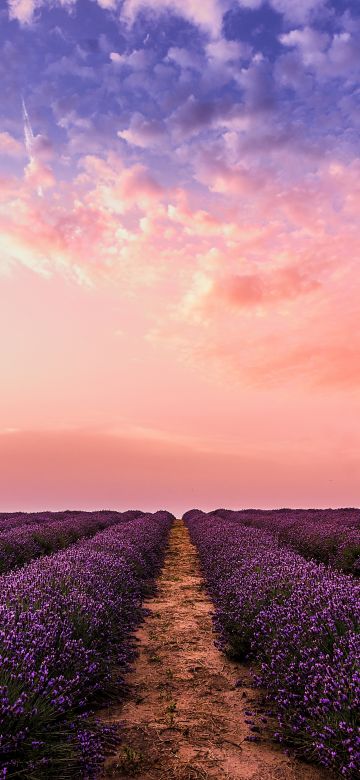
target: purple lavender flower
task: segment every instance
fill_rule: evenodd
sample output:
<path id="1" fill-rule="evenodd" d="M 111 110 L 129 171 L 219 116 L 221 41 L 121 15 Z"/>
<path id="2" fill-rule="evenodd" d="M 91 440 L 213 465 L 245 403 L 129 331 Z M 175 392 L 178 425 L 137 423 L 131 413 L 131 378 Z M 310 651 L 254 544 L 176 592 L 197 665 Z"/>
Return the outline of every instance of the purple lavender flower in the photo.
<path id="1" fill-rule="evenodd" d="M 142 600 L 152 587 L 162 561 L 172 517 L 168 512 L 158 512 L 152 515 L 145 514 L 128 522 L 119 523 L 62 551 L 35 561 L 1 578 L 0 617 L 0 764 L 4 777 L 15 775 L 43 777 L 56 774 L 58 778 L 85 775 L 89 777 L 102 760 L 104 732 L 89 715 L 90 708 L 115 689 L 119 694 L 124 673 L 134 655 L 132 631 L 143 616 Z"/>
<path id="2" fill-rule="evenodd" d="M 255 661 L 259 669 L 258 683 L 265 688 L 278 720 L 276 740 L 292 745 L 296 752 L 348 778 L 358 778 L 360 774 L 360 736 L 359 725 L 360 703 L 360 583 L 350 576 L 340 573 L 329 567 L 304 558 L 279 541 L 278 534 L 245 525 L 225 510 L 225 517 L 220 513 L 189 513 L 187 521 L 193 541 L 197 545 L 205 578 L 216 608 L 214 621 L 218 634 L 218 644 L 234 658 Z"/>

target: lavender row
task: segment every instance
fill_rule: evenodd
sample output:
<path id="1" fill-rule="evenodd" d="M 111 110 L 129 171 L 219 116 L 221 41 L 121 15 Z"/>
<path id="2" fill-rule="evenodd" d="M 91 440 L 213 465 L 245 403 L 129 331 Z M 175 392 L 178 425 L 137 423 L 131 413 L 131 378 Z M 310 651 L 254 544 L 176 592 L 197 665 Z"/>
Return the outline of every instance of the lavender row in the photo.
<path id="1" fill-rule="evenodd" d="M 143 615 L 142 600 L 151 587 L 162 561 L 172 517 L 168 512 L 158 512 L 152 515 L 147 514 L 126 524 L 114 526 L 61 552 L 45 557 L 1 578 L 0 625 L 0 768 L 0 778 L 16 776 L 27 778 L 56 776 L 60 780 L 73 777 L 91 777 L 102 759 L 102 742 L 107 729 L 101 730 L 91 719 L 88 712 L 94 704 L 115 690 L 119 693 L 124 672 L 133 654 L 132 631 Z"/>
<path id="2" fill-rule="evenodd" d="M 42 524 L 46 524 L 52 522 L 60 522 L 67 519 L 77 517 L 90 517 L 94 512 L 79 510 L 71 510 L 54 511 L 24 512 L 25 511 L 9 512 L 0 512 L 0 535 L 16 527 Z M 101 510 L 98 514 L 104 517 L 115 514 L 113 510 Z M 138 516 L 143 513 L 139 510 L 128 510 L 129 517 L 134 516 Z"/>
<path id="3" fill-rule="evenodd" d="M 7 531 L 0 532 L 0 575 L 22 566 L 32 560 L 67 547 L 79 539 L 92 536 L 99 531 L 118 523 L 123 523 L 143 514 L 139 511 L 131 510 L 121 513 L 108 511 L 90 512 L 68 512 L 65 517 L 55 517 L 49 512 L 47 521 L 41 514 L 39 523 L 27 523 L 14 527 Z"/>
<path id="4" fill-rule="evenodd" d="M 93 513 L 81 510 L 71 510 L 53 511 L 43 510 L 45 511 L 33 512 L 18 511 L 16 512 L 4 512 L 0 513 L 0 534 L 5 533 L 14 528 L 21 526 L 43 524 L 65 520 L 70 517 L 79 516 L 88 516 Z M 101 510 L 101 515 L 113 514 L 112 510 Z"/>
<path id="5" fill-rule="evenodd" d="M 360 585 L 354 579 L 312 561 L 307 561 L 295 552 L 279 545 L 274 535 L 266 531 L 235 524 L 213 514 L 206 515 L 200 512 L 190 512 L 185 515 L 193 542 L 197 545 L 205 578 L 216 608 L 215 621 L 220 647 L 238 660 L 250 660 L 259 667 L 258 682 L 265 690 L 278 722 L 277 739 L 294 747 L 299 754 L 347 778 L 358 778 L 360 774 Z"/>
<path id="6" fill-rule="evenodd" d="M 234 511 L 221 509 L 214 511 L 218 516 L 241 523 L 248 526 L 269 530 L 277 534 L 280 542 L 299 552 L 307 558 L 311 558 L 356 576 L 360 574 L 360 510 L 353 509 L 327 510 L 293 510 L 289 509 L 264 511 L 260 510 L 248 510 Z"/>
<path id="7" fill-rule="evenodd" d="M 69 515 L 80 514 L 89 514 L 85 512 L 75 512 L 71 510 L 65 510 L 63 511 L 56 511 L 26 512 L 22 511 L 10 512 L 0 512 L 0 533 L 9 531 L 11 529 L 21 525 L 29 525 L 58 520 L 66 519 Z"/>

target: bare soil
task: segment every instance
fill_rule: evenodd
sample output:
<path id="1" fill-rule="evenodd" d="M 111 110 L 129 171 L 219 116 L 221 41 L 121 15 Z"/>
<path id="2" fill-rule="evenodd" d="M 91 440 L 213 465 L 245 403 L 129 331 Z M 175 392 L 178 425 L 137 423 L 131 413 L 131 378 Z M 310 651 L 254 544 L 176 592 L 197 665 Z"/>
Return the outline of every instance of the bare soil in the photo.
<path id="1" fill-rule="evenodd" d="M 116 753 L 106 761 L 102 778 L 137 778 L 143 780 L 325 780 L 328 774 L 286 755 L 271 740 L 261 704 L 261 694 L 253 687 L 250 670 L 245 666 L 228 661 L 215 647 L 211 616 L 213 608 L 205 589 L 199 566 L 198 556 L 182 521 L 176 521 L 171 532 L 168 549 L 156 596 L 145 605 L 151 612 L 138 632 L 139 655 L 134 668 L 128 679 L 130 693 L 123 705 L 110 707 L 102 714 L 107 722 L 121 722 L 123 740 Z M 259 742 L 247 741 L 252 736 L 259 738 Z M 241 685 L 235 686 L 240 677 Z"/>

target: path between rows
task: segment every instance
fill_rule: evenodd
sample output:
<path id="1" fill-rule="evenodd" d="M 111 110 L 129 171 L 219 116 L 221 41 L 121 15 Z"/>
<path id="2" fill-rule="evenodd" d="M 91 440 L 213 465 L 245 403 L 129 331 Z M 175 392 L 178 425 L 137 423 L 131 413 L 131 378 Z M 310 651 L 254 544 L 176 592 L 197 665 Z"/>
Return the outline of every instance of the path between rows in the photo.
<path id="1" fill-rule="evenodd" d="M 156 596 L 146 604 L 150 613 L 137 634 L 139 642 L 139 656 L 129 677 L 130 695 L 121 706 L 109 708 L 105 714 L 106 721 L 122 723 L 123 740 L 116 754 L 108 759 L 104 768 L 103 778 L 137 778 L 143 780 L 327 780 L 324 772 L 288 757 L 264 735 L 258 744 L 244 739 L 252 733 L 250 719 L 260 724 L 261 718 L 247 714 L 257 708 L 260 694 L 251 687 L 249 670 L 228 660 L 215 648 L 211 614 L 213 608 L 206 593 L 200 571 L 197 552 L 182 521 L 176 521 L 171 531 L 168 549 Z M 245 687 L 236 688 L 234 684 L 240 676 Z"/>

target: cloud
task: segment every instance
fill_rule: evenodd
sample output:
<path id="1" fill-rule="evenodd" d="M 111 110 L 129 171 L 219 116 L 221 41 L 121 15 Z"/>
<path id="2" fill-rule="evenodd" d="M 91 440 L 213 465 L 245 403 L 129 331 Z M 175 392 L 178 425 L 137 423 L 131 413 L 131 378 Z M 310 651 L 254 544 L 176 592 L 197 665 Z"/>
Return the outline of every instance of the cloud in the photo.
<path id="1" fill-rule="evenodd" d="M 250 55 L 251 49 L 250 45 L 248 44 L 236 41 L 231 41 L 224 38 L 219 38 L 219 39 L 212 41 L 206 45 L 205 50 L 208 59 L 214 61 L 214 63 L 219 64 L 238 63 L 241 59 L 246 58 Z"/>
<path id="2" fill-rule="evenodd" d="M 135 207 L 145 210 L 155 203 L 159 203 L 165 191 L 145 166 L 139 163 L 127 168 L 123 166 L 121 159 L 111 154 L 107 160 L 91 155 L 84 157 L 81 162 L 81 166 L 84 172 L 84 178 L 80 176 L 80 181 L 85 181 L 89 188 L 88 200 L 99 209 L 104 209 L 108 212 L 122 214 Z"/>
<path id="3" fill-rule="evenodd" d="M 48 164 L 47 164 L 53 153 L 53 148 L 51 143 L 46 136 L 40 134 L 34 135 L 29 116 L 24 100 L 23 102 L 24 142 L 29 161 L 25 169 L 25 179 L 41 198 L 45 190 L 55 185 L 55 178 Z"/>
<path id="4" fill-rule="evenodd" d="M 18 20 L 21 24 L 27 25 L 32 23 L 34 16 L 38 10 L 44 6 L 50 6 L 53 4 L 47 0 L 7 0 L 10 18 Z M 77 0 L 54 0 L 54 2 L 61 6 L 68 8 L 76 4 Z M 104 7 L 108 7 L 106 4 L 107 0 L 97 0 L 98 3 Z"/>
<path id="5" fill-rule="evenodd" d="M 8 0 L 9 12 L 10 18 L 16 19 L 22 24 L 28 24 L 32 21 L 35 10 L 41 5 L 43 4 L 43 0 Z"/>
<path id="6" fill-rule="evenodd" d="M 115 11 L 120 7 L 122 19 L 132 25 L 140 12 L 147 11 L 157 14 L 168 12 L 178 15 L 206 32 L 216 39 L 221 35 L 224 13 L 236 2 L 240 7 L 251 10 L 257 10 L 264 4 L 266 0 L 204 0 L 200 3 L 196 0 L 126 0 L 122 3 L 118 0 L 96 0 L 100 7 L 108 11 Z M 298 23 L 305 23 L 324 8 L 327 0 L 302 0 L 298 2 L 291 0 L 268 0 L 273 9 L 284 16 L 288 21 Z M 49 0 L 7 0 L 9 9 L 10 18 L 16 19 L 22 24 L 31 24 L 37 11 L 44 6 L 51 5 Z M 54 0 L 54 2 L 66 8 L 71 8 L 78 0 Z"/>
<path id="7" fill-rule="evenodd" d="M 126 0 L 122 4 L 117 0 L 97 0 L 100 7 L 106 10 L 114 10 L 121 7 L 121 18 L 132 25 L 140 11 L 147 10 L 159 14 L 166 12 L 175 14 L 198 26 L 208 33 L 216 37 L 221 33 L 223 13 L 228 4 L 228 0 L 204 0 L 200 3 L 196 0 Z M 33 20 L 35 13 L 42 7 L 50 4 L 49 0 L 7 0 L 9 9 L 10 18 L 16 19 L 22 24 L 30 24 Z M 59 5 L 68 8 L 75 4 L 78 0 L 54 0 Z"/>
<path id="8" fill-rule="evenodd" d="M 192 212 L 184 201 L 170 211 L 170 216 L 182 223 L 185 233 L 192 230 L 208 240 L 197 257 L 196 267 L 188 277 L 186 291 L 173 310 L 173 328 L 170 323 L 154 337 L 169 342 L 184 359 L 230 375 L 241 383 L 259 386 L 264 382 L 277 386 L 298 383 L 309 386 L 354 387 L 359 383 L 360 330 L 356 288 L 353 283 L 360 243 L 356 214 L 360 201 L 360 192 L 357 180 L 358 162 L 347 166 L 335 163 L 326 166 L 300 188 L 290 186 L 283 190 L 271 178 L 262 186 L 238 191 L 240 196 L 237 208 L 219 224 L 199 212 Z M 232 170 L 226 170 L 222 186 L 218 187 L 218 163 L 210 155 L 207 164 L 208 185 L 222 191 L 229 198 Z M 234 194 L 242 183 L 234 181 Z"/>
<path id="9" fill-rule="evenodd" d="M 358 306 L 354 276 L 360 244 L 357 217 L 360 201 L 359 164 L 344 165 L 335 161 L 297 187 L 290 185 L 286 189 L 270 177 L 227 165 L 210 154 L 202 160 L 208 187 L 224 200 L 215 207 L 202 207 L 189 189 L 167 191 L 143 164 L 126 165 L 118 155 L 83 157 L 78 178 L 66 185 L 61 202 L 59 191 L 47 197 L 47 209 L 33 196 L 35 171 L 28 170 L 22 183 L 9 182 L 0 193 L 1 259 L 23 264 L 42 276 L 60 273 L 82 284 L 97 284 L 106 277 L 116 289 L 137 292 L 144 283 L 156 296 L 166 296 L 166 307 L 161 307 L 161 327 L 158 339 L 173 347 L 179 359 L 185 354 L 187 362 L 205 363 L 207 372 L 220 367 L 244 383 L 301 383 L 355 386 L 359 378 L 351 363 L 358 351 Z"/>
<path id="10" fill-rule="evenodd" d="M 179 355 L 184 354 L 187 363 L 193 362 L 222 377 L 249 387 L 282 387 L 342 389 L 358 388 L 360 383 L 360 361 L 359 314 L 356 308 L 356 294 L 344 289 L 336 289 L 334 272 L 325 275 L 325 283 L 318 282 L 314 268 L 312 277 L 302 276 L 302 268 L 295 267 L 287 269 L 243 274 L 214 281 L 211 270 L 194 274 L 192 288 L 188 290 L 178 310 L 178 316 L 187 323 L 186 331 L 170 327 L 158 338 L 173 341 Z"/>
<path id="11" fill-rule="evenodd" d="M 203 64 L 203 60 L 199 54 L 195 52 L 185 48 L 175 47 L 170 47 L 167 54 L 167 59 L 176 63 L 180 67 L 184 69 L 188 68 L 197 71 L 201 71 Z"/>
<path id="12" fill-rule="evenodd" d="M 36 191 L 41 194 L 45 190 L 55 186 L 56 180 L 52 170 L 38 158 L 34 156 L 25 168 L 25 178 L 28 184 Z"/>
<path id="13" fill-rule="evenodd" d="M 227 237 L 238 234 L 238 229 L 236 223 L 221 220 L 216 214 L 212 213 L 205 209 L 195 209 L 191 207 L 187 191 L 183 189 L 178 189 L 172 201 L 168 205 L 167 210 L 167 214 L 170 220 L 181 226 L 186 236 L 195 236 L 211 240 L 212 237 Z"/>
<path id="14" fill-rule="evenodd" d="M 16 140 L 12 135 L 7 132 L 0 132 L 0 154 L 7 156 L 20 158 L 24 156 L 24 149 L 23 144 Z"/>
<path id="15" fill-rule="evenodd" d="M 319 12 L 325 7 L 327 0 L 301 0 L 301 2 L 294 2 L 294 0 L 270 0 L 270 3 L 275 10 L 285 16 L 285 18 L 292 22 L 299 23 L 305 23 L 313 16 Z"/>
<path id="16" fill-rule="evenodd" d="M 110 279 L 116 288 L 118 282 L 127 290 L 154 280 L 169 248 L 166 232 L 166 209 L 163 203 L 165 191 L 145 166 L 140 164 L 126 166 L 118 156 L 113 154 L 104 159 L 91 154 L 82 158 L 78 176 L 72 181 L 65 183 L 56 182 L 52 173 L 41 160 L 33 158 L 25 169 L 23 179 L 0 180 L 0 207 L 1 261 L 6 267 L 17 264 L 30 268 L 36 273 L 49 276 L 59 273 L 81 284 L 96 285 L 104 278 Z M 50 188 L 46 195 L 46 209 L 42 199 L 37 196 L 38 189 Z"/>
<path id="17" fill-rule="evenodd" d="M 318 31 L 309 27 L 305 27 L 300 29 L 294 29 L 280 36 L 280 41 L 284 46 L 298 48 L 302 52 L 303 62 L 305 66 L 317 65 L 322 60 L 323 52 L 327 49 L 329 41 L 329 35 Z"/>
<path id="18" fill-rule="evenodd" d="M 254 10 L 258 9 L 263 4 L 264 0 L 237 0 L 238 5 L 242 7 L 247 9 Z"/>
<path id="19" fill-rule="evenodd" d="M 248 68 L 243 68 L 237 76 L 237 81 L 244 91 L 246 108 L 253 113 L 259 113 L 271 110 L 275 105 L 275 98 L 274 85 L 271 64 L 260 54 L 256 54 Z"/>
<path id="20" fill-rule="evenodd" d="M 305 269 L 294 266 L 289 266 L 283 268 L 255 273 L 240 274 L 221 279 L 214 284 L 209 298 L 219 299 L 236 307 L 246 307 L 264 304 L 268 305 L 283 300 L 288 300 L 318 290 L 321 285 L 317 278 L 312 277 Z"/>
<path id="21" fill-rule="evenodd" d="M 54 150 L 53 145 L 49 138 L 42 134 L 38 134 L 33 138 L 32 148 L 33 156 L 44 161 L 51 159 L 54 155 Z"/>
<path id="22" fill-rule="evenodd" d="M 326 33 L 322 33 L 310 27 L 305 27 L 300 29 L 295 29 L 280 36 L 280 40 L 283 45 L 290 48 L 296 49 L 299 54 L 302 65 L 305 69 L 315 72 L 319 78 L 336 78 L 360 71 L 360 56 L 356 37 L 349 32 L 336 33 L 332 36 Z"/>
<path id="23" fill-rule="evenodd" d="M 143 10 L 150 10 L 157 14 L 167 11 L 178 15 L 203 29 L 216 38 L 221 32 L 223 13 L 223 3 L 219 0 L 204 0 L 200 3 L 196 0 L 125 0 L 122 11 L 122 17 L 132 24 L 139 12 Z"/>
<path id="24" fill-rule="evenodd" d="M 144 71 L 151 65 L 154 59 L 154 55 L 150 50 L 140 49 L 135 49 L 131 52 L 127 53 L 110 52 L 110 60 L 116 68 L 127 67 L 135 71 Z"/>
<path id="25" fill-rule="evenodd" d="M 271 360 L 264 354 L 260 363 L 252 368 L 251 375 L 254 381 L 276 383 L 287 381 L 291 372 L 307 379 L 310 384 L 314 384 L 320 387 L 347 388 L 359 386 L 360 382 L 360 368 L 359 364 L 360 352 L 360 343 L 357 338 L 352 344 L 346 344 L 338 339 L 338 343 L 316 338 L 310 343 L 293 348 L 289 347 L 289 351 L 281 353 L 281 349 L 277 354 L 272 356 Z"/>
<path id="26" fill-rule="evenodd" d="M 68 56 L 66 55 L 52 61 L 47 67 L 45 73 L 47 77 L 48 75 L 51 79 L 60 77 L 69 76 L 73 78 L 76 77 L 82 80 L 93 81 L 97 81 L 97 74 L 94 68 L 87 65 L 83 64 L 81 60 L 79 62 L 78 52 L 75 53 L 77 54 Z"/>
<path id="27" fill-rule="evenodd" d="M 244 9 L 257 10 L 267 2 L 271 5 L 273 9 L 284 16 L 288 21 L 299 23 L 305 23 L 315 14 L 323 9 L 326 4 L 326 0 L 302 0 L 298 2 L 295 0 L 236 0 L 237 4 Z"/>
<path id="28" fill-rule="evenodd" d="M 230 501 L 244 501 L 244 479 L 250 504 L 266 483 L 265 505 L 277 497 L 284 504 L 284 489 L 303 475 L 303 495 L 308 499 L 311 478 L 320 503 L 328 497 L 328 452 L 333 447 L 332 475 L 356 462 L 344 459 L 339 441 L 354 435 L 360 380 L 360 329 L 358 295 L 360 176 L 357 97 L 359 25 L 332 2 L 262 0 L 96 0 L 90 4 L 50 0 L 11 0 L 11 14 L 27 29 L 5 22 L 6 41 L 3 47 L 3 120 L 0 144 L 4 171 L 0 177 L 0 266 L 3 271 L 4 393 L 2 429 L 19 428 L 0 441 L 3 493 L 5 502 L 76 504 L 133 503 L 139 495 L 139 472 L 144 505 L 157 504 L 166 484 L 169 507 L 187 491 L 201 501 L 221 505 L 225 488 Z M 34 128 L 29 159 L 24 159 L 18 89 L 24 87 Z M 92 420 L 99 424 L 98 431 L 25 433 L 26 426 L 52 427 L 54 420 L 78 426 Z M 308 445 L 303 465 L 298 459 L 305 427 Z M 321 497 L 316 463 L 323 453 Z M 138 421 L 136 431 L 121 427 L 126 418 Z M 222 451 L 225 428 L 234 450 Z M 181 400 L 175 410 L 168 401 L 173 396 Z M 63 20 L 62 29 L 53 27 L 55 17 Z M 206 449 L 196 431 L 208 437 Z"/>
<path id="29" fill-rule="evenodd" d="M 118 136 L 130 144 L 144 148 L 155 146 L 163 142 L 166 137 L 166 129 L 164 123 L 160 120 L 152 119 L 148 119 L 139 112 L 135 112 L 132 116 L 128 129 L 118 131 Z"/>
<path id="30" fill-rule="evenodd" d="M 210 151 L 205 150 L 197 155 L 195 162 L 195 174 L 197 179 L 202 183 L 207 185 L 211 192 L 220 193 L 231 195 L 250 196 L 260 189 L 265 187 L 266 182 L 263 173 L 246 167 L 240 163 L 230 164 L 220 156 L 216 156 Z"/>
<path id="31" fill-rule="evenodd" d="M 226 126 L 227 117 L 234 114 L 236 107 L 230 99 L 220 98 L 213 100 L 206 100 L 190 95 L 187 99 L 171 116 L 168 122 L 168 126 L 175 132 L 178 137 L 183 138 L 209 129 L 214 125 L 218 126 L 222 125 Z"/>
<path id="32" fill-rule="evenodd" d="M 106 10 L 113 10 L 116 8 L 117 4 L 117 0 L 97 0 L 97 1 L 101 8 L 102 8 Z"/>

